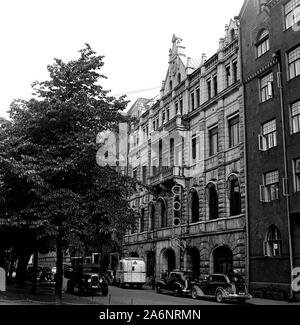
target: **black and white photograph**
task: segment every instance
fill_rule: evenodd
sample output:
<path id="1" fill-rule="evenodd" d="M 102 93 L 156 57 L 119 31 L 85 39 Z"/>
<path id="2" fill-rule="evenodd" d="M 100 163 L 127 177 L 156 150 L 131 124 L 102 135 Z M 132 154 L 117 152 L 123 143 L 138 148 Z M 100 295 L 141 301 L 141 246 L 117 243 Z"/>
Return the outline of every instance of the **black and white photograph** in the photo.
<path id="1" fill-rule="evenodd" d="M 300 0 L 151 0 L 1 0 L 0 103 L 0 311 L 11 318 L 14 310 L 22 310 L 25 319 L 35 320 L 49 314 L 49 319 L 65 313 L 86 321 L 116 321 L 121 324 L 158 320 L 201 321 L 234 319 L 234 313 L 244 311 L 244 319 L 254 320 L 254 310 L 268 307 L 279 314 L 281 307 L 287 313 L 300 307 Z"/>

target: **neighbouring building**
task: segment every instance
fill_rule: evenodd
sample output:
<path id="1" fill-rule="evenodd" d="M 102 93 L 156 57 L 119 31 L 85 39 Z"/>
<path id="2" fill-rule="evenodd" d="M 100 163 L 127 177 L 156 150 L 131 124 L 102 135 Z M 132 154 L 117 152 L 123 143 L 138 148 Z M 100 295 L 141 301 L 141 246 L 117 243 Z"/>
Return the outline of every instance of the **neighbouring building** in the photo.
<path id="1" fill-rule="evenodd" d="M 239 16 L 240 22 L 241 50 L 244 91 L 244 97 L 246 128 L 247 175 L 250 267 L 249 272 L 251 291 L 257 296 L 281 299 L 292 298 L 293 294 L 291 287 L 291 274 L 294 267 L 300 267 L 300 25 L 300 0 L 270 1 L 246 0 Z M 299 300 L 299 293 L 293 295 Z"/>
<path id="2" fill-rule="evenodd" d="M 173 36 L 169 57 L 167 74 L 158 99 L 150 101 L 142 99 L 136 102 L 128 114 L 137 117 L 137 122 L 132 124 L 129 132 L 130 144 L 128 155 L 128 174 L 150 188 L 142 188 L 131 199 L 131 205 L 139 214 L 137 226 L 125 236 L 123 245 L 124 255 L 143 257 L 147 262 L 147 276 L 154 275 L 158 277 L 167 270 L 177 269 L 194 271 L 197 275 L 205 275 L 212 272 L 238 272 L 245 276 L 246 246 L 245 190 L 244 150 L 244 133 L 243 106 L 240 70 L 238 26 L 236 21 L 231 20 L 225 29 L 225 37 L 220 39 L 218 51 L 207 60 L 204 53 L 199 61 L 186 57 L 184 47 L 180 38 Z"/>

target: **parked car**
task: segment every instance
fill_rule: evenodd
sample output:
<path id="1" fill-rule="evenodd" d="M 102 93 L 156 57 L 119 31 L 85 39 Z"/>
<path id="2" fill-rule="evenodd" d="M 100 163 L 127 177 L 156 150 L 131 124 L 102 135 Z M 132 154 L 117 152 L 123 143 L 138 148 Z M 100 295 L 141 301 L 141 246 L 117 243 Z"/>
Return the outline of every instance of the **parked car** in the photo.
<path id="1" fill-rule="evenodd" d="M 191 290 L 191 295 L 193 299 L 200 297 L 204 297 L 215 298 L 216 301 L 220 303 L 226 300 L 233 300 L 238 301 L 243 303 L 247 300 L 252 298 L 248 291 L 246 284 L 242 276 L 238 274 L 210 274 L 206 279 L 199 282 L 199 284 L 194 284 Z"/>
<path id="2" fill-rule="evenodd" d="M 68 279 L 67 284 L 67 292 L 74 293 L 76 288 L 79 294 L 87 293 L 88 294 L 96 294 L 100 291 L 104 297 L 108 295 L 108 284 L 104 276 L 100 275 L 100 264 L 82 264 L 75 260 L 72 264 L 72 266 L 66 267 L 65 266 L 64 277 Z"/>
<path id="3" fill-rule="evenodd" d="M 180 271 L 172 271 L 168 275 L 163 278 L 162 278 L 156 282 L 156 289 L 157 293 L 161 293 L 163 291 L 161 290 L 169 291 L 173 292 L 175 296 L 191 295 L 192 289 L 195 284 L 197 284 L 195 277 L 192 273 Z"/>
<path id="4" fill-rule="evenodd" d="M 118 266 L 116 271 L 115 282 L 117 286 L 124 287 L 127 285 L 132 286 L 137 286 L 140 290 L 146 282 L 146 265 L 145 260 L 141 258 L 127 257 L 129 258 L 124 258 L 119 261 Z"/>

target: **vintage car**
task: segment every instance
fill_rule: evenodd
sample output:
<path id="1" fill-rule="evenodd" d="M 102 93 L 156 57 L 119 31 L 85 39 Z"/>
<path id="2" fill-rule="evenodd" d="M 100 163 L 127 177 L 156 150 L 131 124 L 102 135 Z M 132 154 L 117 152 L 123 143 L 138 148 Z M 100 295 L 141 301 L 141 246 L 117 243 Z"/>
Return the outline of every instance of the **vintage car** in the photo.
<path id="1" fill-rule="evenodd" d="M 197 284 L 198 283 L 194 280 L 194 276 L 192 273 L 180 271 L 172 271 L 166 276 L 157 281 L 155 285 L 156 287 L 156 292 L 161 294 L 162 290 L 164 290 L 173 292 L 175 296 L 191 295 L 191 293 L 193 285 Z"/>
<path id="2" fill-rule="evenodd" d="M 67 293 L 74 293 L 76 288 L 79 294 L 96 294 L 100 291 L 104 297 L 108 295 L 108 284 L 104 276 L 100 275 L 100 264 L 79 264 L 73 263 L 73 265 L 65 268 L 64 277 L 68 279 L 67 284 Z"/>
<path id="3" fill-rule="evenodd" d="M 238 274 L 210 274 L 206 279 L 199 282 L 199 284 L 194 284 L 191 290 L 191 294 L 193 299 L 200 297 L 215 298 L 216 301 L 220 303 L 226 300 L 231 300 L 238 301 L 243 303 L 247 300 L 253 298 L 248 292 L 246 284 L 242 276 Z"/>

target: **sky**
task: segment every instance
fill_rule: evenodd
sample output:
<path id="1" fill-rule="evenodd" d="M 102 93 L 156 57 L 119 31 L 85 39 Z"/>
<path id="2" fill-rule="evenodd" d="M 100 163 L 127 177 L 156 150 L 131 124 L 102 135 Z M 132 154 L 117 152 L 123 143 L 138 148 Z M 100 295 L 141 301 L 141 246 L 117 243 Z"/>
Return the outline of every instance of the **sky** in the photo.
<path id="1" fill-rule="evenodd" d="M 126 94 L 131 106 L 138 97 L 154 98 L 159 92 L 161 83 L 165 79 L 168 67 L 168 55 L 173 34 L 182 39 L 188 57 L 200 59 L 203 52 L 209 57 L 217 51 L 220 38 L 224 37 L 225 27 L 234 16 L 238 15 L 244 0 L 216 0 L 212 1 L 202 0 L 45 0 L 7 0 L 0 2 L 0 42 L 1 46 L 0 57 L 0 116 L 8 117 L 7 111 L 13 99 L 32 99 L 32 83 L 37 80 L 42 81 L 48 79 L 47 65 L 54 64 L 54 57 L 67 61 L 79 58 L 78 52 L 87 42 L 97 54 L 105 56 L 102 72 L 109 78 L 101 82 L 105 90 L 111 90 L 111 95 L 118 96 Z"/>

